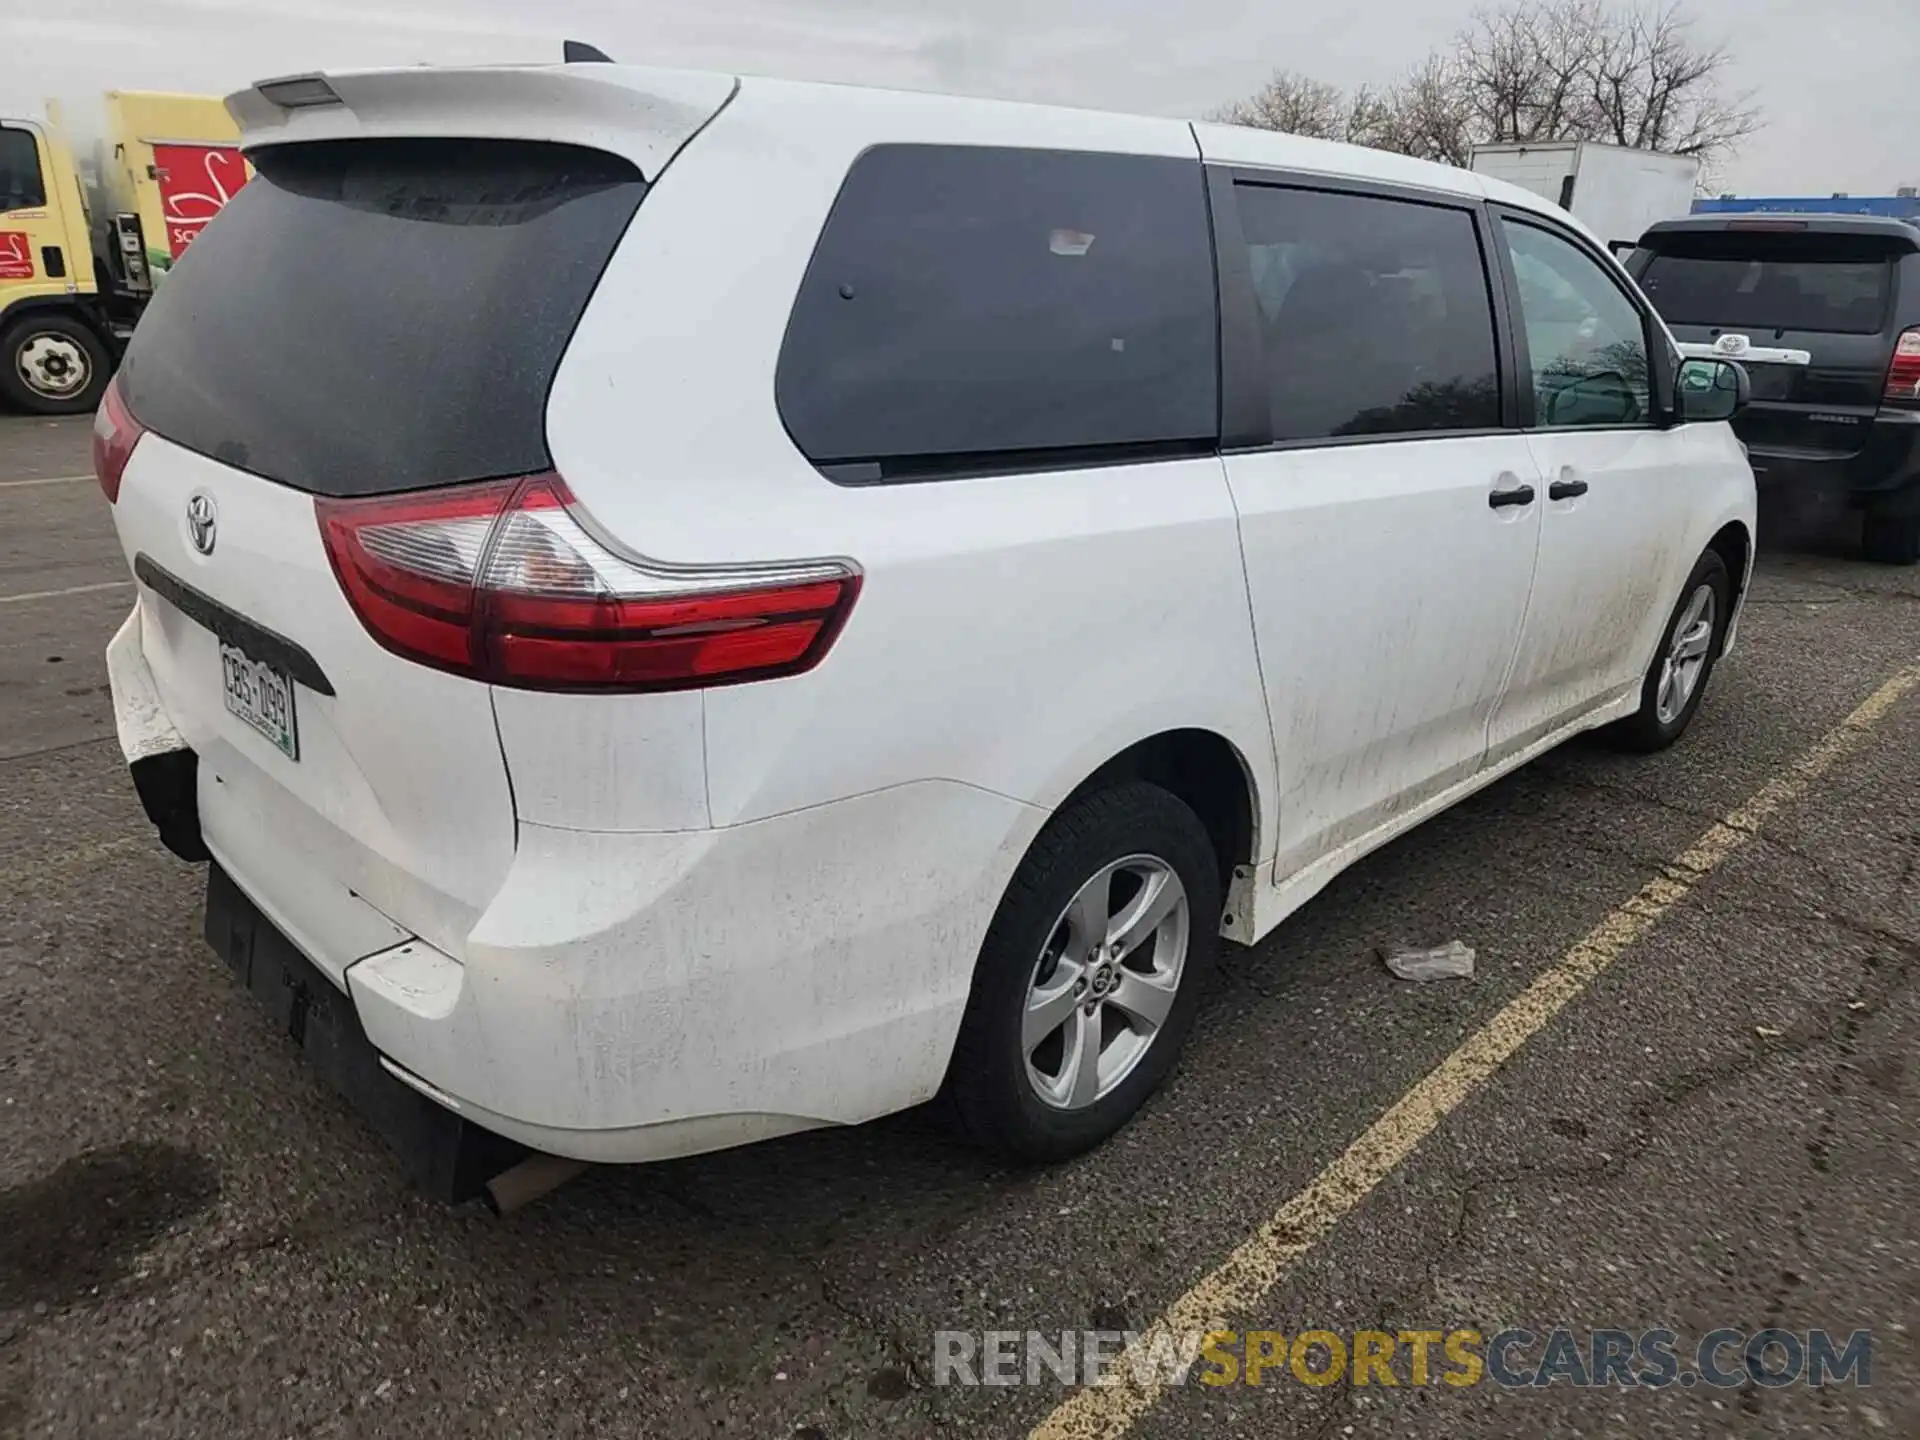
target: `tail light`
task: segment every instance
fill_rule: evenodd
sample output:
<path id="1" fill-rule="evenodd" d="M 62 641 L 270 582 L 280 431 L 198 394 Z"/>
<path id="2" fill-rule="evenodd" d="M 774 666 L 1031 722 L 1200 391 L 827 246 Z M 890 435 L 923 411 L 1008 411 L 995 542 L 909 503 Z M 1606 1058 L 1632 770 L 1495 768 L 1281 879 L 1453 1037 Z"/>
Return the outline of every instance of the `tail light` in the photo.
<path id="1" fill-rule="evenodd" d="M 117 376 L 107 385 L 96 413 L 92 433 L 92 460 L 96 477 L 109 503 L 116 503 L 124 471 L 136 444 L 146 430 L 135 420 L 120 394 L 120 382 Z"/>
<path id="2" fill-rule="evenodd" d="M 1913 402 L 1920 401 L 1920 326 L 1905 330 L 1897 342 L 1886 380 L 1884 398 L 1889 401 Z"/>
<path id="3" fill-rule="evenodd" d="M 860 576 L 837 560 L 763 566 L 677 567 L 628 556 L 597 536 L 559 475 L 547 474 L 398 496 L 314 501 L 325 547 L 349 602 L 374 639 L 388 650 L 436 668 L 506 686 L 551 690 L 655 691 L 726 684 L 800 673 L 817 665 L 835 639 L 859 590 Z"/>

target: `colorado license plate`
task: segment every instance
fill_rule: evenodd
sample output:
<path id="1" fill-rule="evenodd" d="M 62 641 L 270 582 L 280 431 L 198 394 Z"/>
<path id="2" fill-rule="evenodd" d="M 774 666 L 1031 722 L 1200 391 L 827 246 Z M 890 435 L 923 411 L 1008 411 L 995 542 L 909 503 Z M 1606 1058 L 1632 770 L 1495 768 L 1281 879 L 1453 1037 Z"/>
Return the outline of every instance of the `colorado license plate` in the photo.
<path id="1" fill-rule="evenodd" d="M 250 725 L 293 760 L 298 760 L 298 739 L 292 684 L 286 675 L 269 664 L 252 659 L 239 649 L 224 643 L 219 647 L 226 709 Z"/>

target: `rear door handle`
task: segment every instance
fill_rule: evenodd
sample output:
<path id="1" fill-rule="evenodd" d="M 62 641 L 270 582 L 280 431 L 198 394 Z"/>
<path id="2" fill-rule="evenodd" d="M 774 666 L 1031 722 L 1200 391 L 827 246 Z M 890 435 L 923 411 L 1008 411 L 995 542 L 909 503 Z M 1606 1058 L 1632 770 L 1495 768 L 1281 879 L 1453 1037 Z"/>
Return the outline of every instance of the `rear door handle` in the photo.
<path id="1" fill-rule="evenodd" d="M 1553 481 L 1549 486 L 1548 493 L 1550 500 L 1559 500 L 1572 498 L 1586 494 L 1589 488 L 1589 483 L 1582 480 Z"/>
<path id="2" fill-rule="evenodd" d="M 1535 500 L 1536 494 L 1534 486 L 1523 484 L 1513 488 L 1497 489 L 1489 493 L 1489 506 L 1495 509 L 1529 505 Z"/>

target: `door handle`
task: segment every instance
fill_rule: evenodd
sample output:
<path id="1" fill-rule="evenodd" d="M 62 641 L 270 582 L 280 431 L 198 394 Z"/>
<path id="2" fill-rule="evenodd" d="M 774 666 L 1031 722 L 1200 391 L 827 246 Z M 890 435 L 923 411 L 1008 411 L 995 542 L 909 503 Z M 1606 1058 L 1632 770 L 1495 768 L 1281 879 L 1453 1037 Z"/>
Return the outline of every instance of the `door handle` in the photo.
<path id="1" fill-rule="evenodd" d="M 1536 494 L 1534 486 L 1523 484 L 1513 488 L 1497 489 L 1489 493 L 1489 506 L 1495 509 L 1529 505 L 1534 501 Z"/>
<path id="2" fill-rule="evenodd" d="M 1549 486 L 1548 493 L 1550 500 L 1559 500 L 1572 498 L 1586 494 L 1589 489 L 1589 483 L 1583 480 L 1553 481 Z"/>

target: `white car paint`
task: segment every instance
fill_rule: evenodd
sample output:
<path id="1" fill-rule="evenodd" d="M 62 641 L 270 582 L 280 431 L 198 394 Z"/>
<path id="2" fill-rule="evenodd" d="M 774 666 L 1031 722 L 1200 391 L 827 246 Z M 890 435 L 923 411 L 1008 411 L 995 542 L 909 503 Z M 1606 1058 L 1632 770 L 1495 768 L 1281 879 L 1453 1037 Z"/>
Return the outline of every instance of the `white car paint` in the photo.
<path id="1" fill-rule="evenodd" d="M 1239 757 L 1254 821 L 1226 933 L 1256 940 L 1353 860 L 1574 731 L 1622 715 L 1623 684 L 1647 665 L 1684 573 L 1722 524 L 1753 525 L 1751 476 L 1725 425 L 1681 427 L 1592 445 L 1509 432 L 858 489 L 830 484 L 793 447 L 773 403 L 773 374 L 793 301 L 822 225 L 855 156 L 878 142 L 990 144 L 1172 156 L 1387 181 L 1554 212 L 1515 188 L 1399 156 L 1223 127 L 989 102 L 590 65 L 526 71 L 411 71 L 332 79 L 348 106 L 282 111 L 247 93 L 230 102 L 251 144 L 356 135 L 479 134 L 571 140 L 630 156 L 654 184 L 568 345 L 546 412 L 553 463 L 599 530 L 652 561 L 692 565 L 846 556 L 864 577 L 854 615 L 823 665 L 788 679 L 666 694 L 589 696 L 502 689 L 400 660 L 373 643 L 340 593 L 306 497 L 148 435 L 135 450 L 114 515 L 122 540 L 313 652 L 340 694 L 298 693 L 301 758 L 294 764 L 222 708 L 214 637 L 145 588 L 112 670 L 117 705 L 136 736 L 167 724 L 200 754 L 200 811 L 209 848 L 242 888 L 346 992 L 393 1073 L 478 1122 L 544 1150 L 592 1160 L 641 1161 L 880 1115 L 930 1098 L 943 1079 L 985 929 L 1029 843 L 1075 787 L 1132 744 L 1175 729 L 1211 731 Z M 1627 473 L 1621 495 L 1583 532 L 1579 508 L 1490 512 L 1486 492 L 1513 477 L 1540 486 L 1561 465 Z M 213 557 L 195 557 L 180 517 L 200 490 L 217 500 L 225 536 Z M 1512 675 L 1525 704 L 1501 727 Z"/>
<path id="2" fill-rule="evenodd" d="M 1488 492 L 1535 476 L 1526 440 L 1517 434 L 1304 448 L 1231 456 L 1226 464 L 1240 515 L 1248 582 L 1283 783 L 1275 847 L 1276 874 L 1283 877 L 1354 840 L 1391 827 L 1406 810 L 1471 778 L 1483 765 L 1488 721 L 1521 634 L 1539 538 L 1540 506 L 1495 513 Z"/>
<path id="3" fill-rule="evenodd" d="M 296 638 L 337 682 L 334 697 L 301 688 L 295 700 L 301 755 L 295 764 L 223 705 L 217 637 L 145 586 L 139 597 L 141 648 L 152 683 L 172 724 L 199 757 L 199 811 L 206 845 L 263 909 L 337 984 L 351 962 L 412 932 L 457 956 L 513 859 L 515 815 L 488 687 L 395 659 L 373 641 L 350 609 L 325 554 L 309 495 L 242 473 L 152 434 L 140 440 L 127 467 L 113 519 L 129 563 L 142 554 L 273 632 Z M 217 505 L 219 538 L 212 555 L 201 555 L 187 538 L 186 507 L 194 494 L 210 495 Z M 376 926 L 365 919 L 368 908 L 394 920 Z"/>

